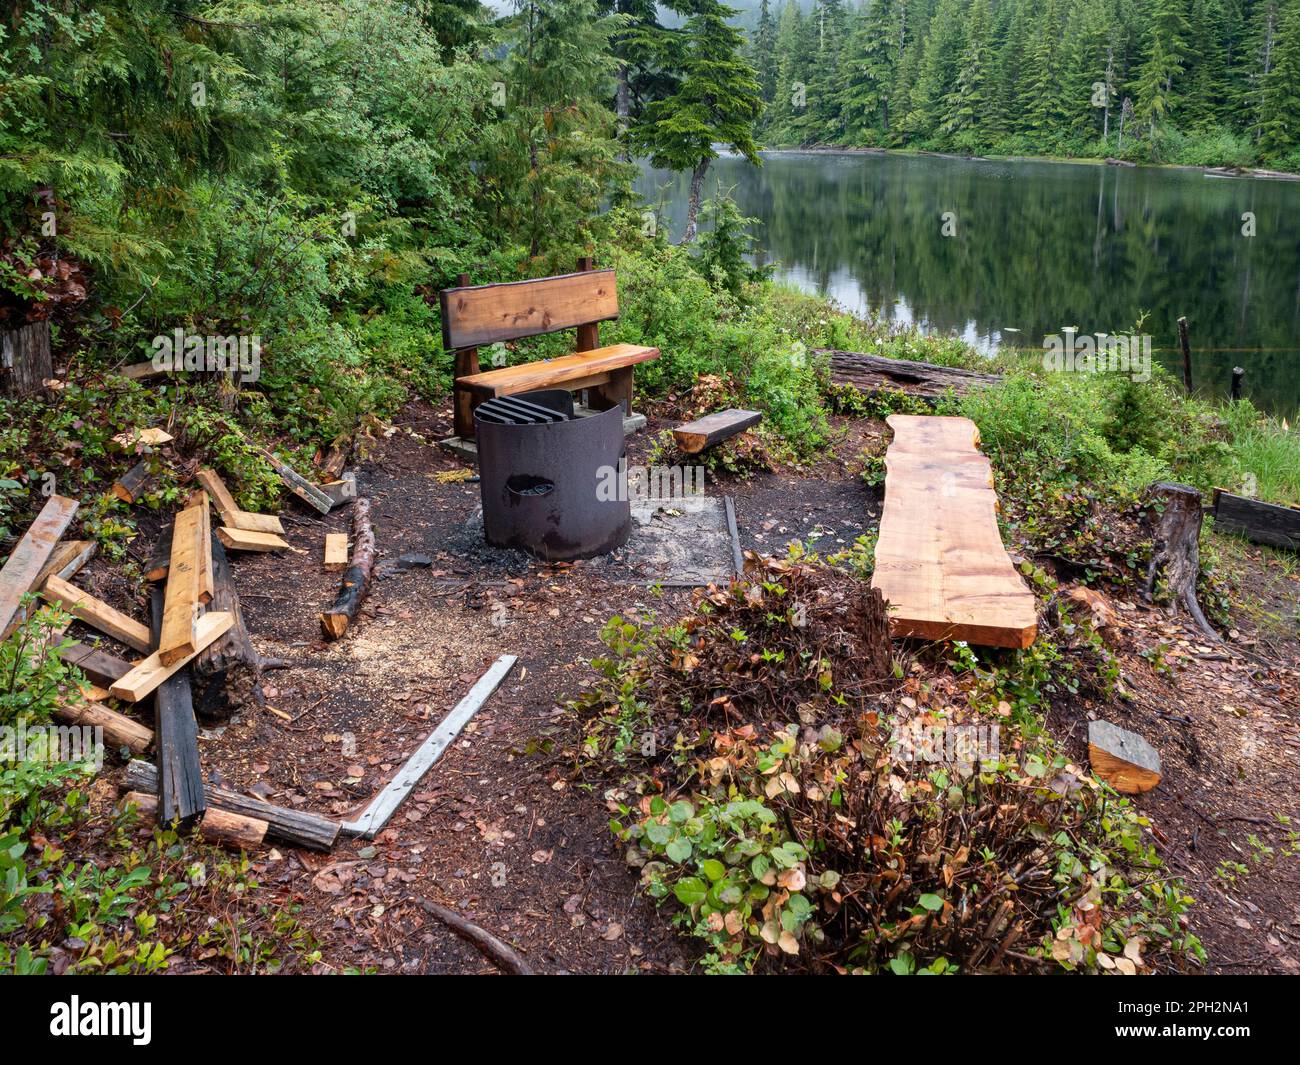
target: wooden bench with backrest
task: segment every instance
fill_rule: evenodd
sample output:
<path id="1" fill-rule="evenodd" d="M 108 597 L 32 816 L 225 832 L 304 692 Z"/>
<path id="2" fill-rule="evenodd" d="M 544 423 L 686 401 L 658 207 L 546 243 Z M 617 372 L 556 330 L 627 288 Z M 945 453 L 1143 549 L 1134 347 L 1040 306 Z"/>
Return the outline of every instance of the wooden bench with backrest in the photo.
<path id="1" fill-rule="evenodd" d="M 461 286 L 440 292 L 444 348 L 455 352 L 455 434 L 465 441 L 474 437 L 473 409 L 486 399 L 546 388 L 565 388 L 571 391 L 588 390 L 587 404 L 594 410 L 607 410 L 618 404 L 630 416 L 634 365 L 659 357 L 659 349 L 629 344 L 599 346 L 599 323 L 617 318 L 619 310 L 614 270 L 593 270 L 591 258 L 582 258 L 576 273 L 516 282 L 469 286 L 463 274 Z M 574 353 L 555 358 L 483 371 L 479 368 L 478 349 L 482 346 L 556 332 L 575 327 L 577 335 Z"/>

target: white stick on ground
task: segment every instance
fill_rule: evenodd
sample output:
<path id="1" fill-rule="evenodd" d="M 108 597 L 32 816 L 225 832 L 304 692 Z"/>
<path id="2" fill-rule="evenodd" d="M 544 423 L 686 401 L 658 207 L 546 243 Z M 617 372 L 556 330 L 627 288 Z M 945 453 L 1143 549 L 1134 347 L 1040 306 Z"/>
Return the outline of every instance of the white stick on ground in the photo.
<path id="1" fill-rule="evenodd" d="M 381 831 L 401 803 L 503 681 L 517 661 L 517 657 L 509 654 L 500 657 L 479 679 L 471 689 L 434 730 L 387 785 L 376 796 L 356 820 L 342 823 L 342 831 L 350 835 L 373 838 Z"/>

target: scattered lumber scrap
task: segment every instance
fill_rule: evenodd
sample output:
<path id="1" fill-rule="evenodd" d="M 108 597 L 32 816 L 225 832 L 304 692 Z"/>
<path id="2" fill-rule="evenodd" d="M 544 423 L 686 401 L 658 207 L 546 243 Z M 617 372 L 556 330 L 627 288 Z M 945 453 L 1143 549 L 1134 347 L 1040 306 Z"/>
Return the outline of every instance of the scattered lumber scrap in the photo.
<path id="1" fill-rule="evenodd" d="M 277 516 L 244 511 L 239 508 L 227 487 L 215 471 L 205 468 L 198 471 L 197 479 L 210 496 L 224 524 L 230 528 L 253 532 L 268 533 L 281 535 L 285 532 L 282 523 Z"/>
<path id="2" fill-rule="evenodd" d="M 204 812 L 207 804 L 198 743 L 198 728 L 192 705 L 189 675 L 183 660 L 170 666 L 163 667 L 155 654 L 145 661 L 153 670 L 146 678 L 132 673 L 109 689 L 115 697 L 136 701 L 150 690 L 157 689 L 155 700 L 155 729 L 160 781 L 158 791 L 164 823 L 175 820 L 188 821 Z M 150 589 L 151 609 L 151 629 L 156 639 L 160 639 L 164 620 L 165 600 L 164 590 L 155 583 Z M 205 615 L 202 622 L 224 617 L 229 624 L 230 615 L 214 613 Z M 124 693 L 118 686 L 124 682 L 130 682 Z"/>
<path id="3" fill-rule="evenodd" d="M 435 729 L 388 783 L 372 800 L 357 819 L 343 823 L 343 830 L 353 835 L 374 838 L 384 827 L 404 799 L 414 788 L 473 716 L 502 683 L 517 661 L 516 656 L 506 654 L 499 657 Z"/>
<path id="4" fill-rule="evenodd" d="M 238 850 L 252 850 L 262 844 L 268 832 L 267 822 L 218 808 L 209 806 L 203 813 L 198 825 L 198 832 L 206 842 Z M 159 799 L 157 795 L 133 790 L 124 795 L 121 801 L 123 806 L 135 806 L 143 819 L 158 821 Z"/>
<path id="5" fill-rule="evenodd" d="M 322 514 L 328 514 L 334 505 L 332 499 L 318 488 L 268 451 L 261 452 L 293 495 Z"/>
<path id="6" fill-rule="evenodd" d="M 195 630 L 200 608 L 200 575 L 202 567 L 202 524 L 206 523 L 206 509 L 191 507 L 178 511 L 173 520 L 170 559 L 164 599 L 165 604 L 157 654 L 161 665 L 166 666 L 193 657 L 199 649 L 195 641 Z"/>
<path id="7" fill-rule="evenodd" d="M 357 495 L 356 477 L 355 472 L 349 471 L 342 475 L 341 479 L 326 482 L 318 486 L 323 493 L 330 498 L 334 507 L 356 499 Z"/>
<path id="8" fill-rule="evenodd" d="M 77 667 L 93 682 L 99 685 L 110 686 L 129 674 L 133 668 L 132 664 L 101 649 L 77 642 L 59 651 L 59 656 L 66 663 Z"/>
<path id="9" fill-rule="evenodd" d="M 332 606 L 319 616 L 326 639 L 339 639 L 346 633 L 369 589 L 375 554 L 375 539 L 369 517 L 370 505 L 368 498 L 360 498 L 353 505 L 353 537 L 354 549 L 351 562 L 344 574 L 340 590 Z"/>
<path id="10" fill-rule="evenodd" d="M 153 650 L 152 639 L 148 627 L 53 574 L 45 582 L 41 590 L 42 598 L 60 606 L 78 620 L 110 636 L 135 650 L 148 654 Z"/>
<path id="11" fill-rule="evenodd" d="M 172 441 L 174 437 L 169 433 L 161 428 L 152 427 L 139 430 L 131 430 L 117 434 L 111 439 L 123 450 L 132 450 L 139 445 L 144 445 L 150 447 L 159 447 Z"/>
<path id="12" fill-rule="evenodd" d="M 165 374 L 166 370 L 156 368 L 150 360 L 121 368 L 118 373 L 122 376 L 132 380 L 141 381 Z"/>
<path id="13" fill-rule="evenodd" d="M 1002 375 L 984 373 L 910 360 L 895 359 L 871 354 L 818 348 L 812 355 L 828 355 L 830 359 L 831 383 L 838 386 L 850 386 L 868 395 L 884 392 L 902 392 L 928 399 L 938 399 L 950 391 L 962 396 L 974 389 L 999 384 Z"/>
<path id="14" fill-rule="evenodd" d="M 187 665 L 194 654 L 169 664 L 162 663 L 158 653 L 154 653 L 131 667 L 130 671 L 111 683 L 110 691 L 114 697 L 132 702 L 138 701 L 152 692 Z M 203 615 L 196 624 L 194 631 L 195 655 L 207 647 L 232 626 L 234 620 L 228 612 L 210 612 Z M 161 590 L 155 585 L 154 592 L 161 596 Z"/>
<path id="15" fill-rule="evenodd" d="M 34 586 L 40 588 L 52 575 L 66 581 L 70 581 L 96 554 L 98 545 L 95 541 L 79 540 L 60 542 L 40 574 Z"/>
<path id="16" fill-rule="evenodd" d="M 673 430 L 674 439 L 679 449 L 686 454 L 697 454 L 725 440 L 746 430 L 761 421 L 761 412 L 736 409 L 729 409 L 712 413 L 701 418 L 681 425 Z"/>
<path id="17" fill-rule="evenodd" d="M 886 454 L 885 498 L 872 581 L 889 603 L 891 635 L 936 640 L 962 640 L 979 645 L 1026 648 L 1036 639 L 1035 598 L 1022 582 L 1001 541 L 996 518 L 997 503 L 989 460 L 977 450 L 978 428 L 967 418 L 891 415 L 886 421 L 895 434 Z"/>
<path id="18" fill-rule="evenodd" d="M 343 533 L 331 533 L 326 535 L 324 549 L 324 567 L 326 571 L 340 571 L 347 568 L 348 560 L 348 536 Z"/>
<path id="19" fill-rule="evenodd" d="M 1210 641 L 1221 642 L 1220 637 L 1207 620 L 1198 602 L 1196 588 L 1199 575 L 1199 538 L 1202 521 L 1201 493 L 1191 486 L 1170 482 L 1156 482 L 1146 492 L 1146 523 L 1151 532 L 1153 547 L 1144 589 L 1144 597 L 1151 602 L 1158 581 L 1162 580 L 1170 601 L 1183 605 L 1196 624 Z"/>
<path id="20" fill-rule="evenodd" d="M 225 719 L 235 710 L 250 705 L 264 705 L 265 699 L 262 689 L 263 659 L 253 647 L 243 620 L 239 597 L 234 585 L 227 556 L 218 539 L 211 543 L 211 567 L 214 590 L 209 610 L 228 613 L 233 619 L 230 628 L 195 657 L 191 664 L 191 681 L 195 711 L 202 720 Z"/>
<path id="21" fill-rule="evenodd" d="M 117 480 L 111 488 L 111 494 L 127 504 L 133 504 L 146 490 L 151 479 L 151 469 L 148 459 L 139 462 Z"/>
<path id="22" fill-rule="evenodd" d="M 534 975 L 534 971 L 515 950 L 478 925 L 469 921 L 450 909 L 427 899 L 421 899 L 421 905 L 423 909 L 472 945 L 504 971 L 513 975 Z"/>
<path id="23" fill-rule="evenodd" d="M 154 732 L 146 726 L 91 699 L 78 700 L 74 699 L 54 709 L 55 718 L 69 724 L 102 728 L 105 741 L 114 748 L 126 747 L 134 754 L 142 754 L 153 744 Z"/>
<path id="24" fill-rule="evenodd" d="M 1094 775 L 1124 794 L 1141 794 L 1156 788 L 1162 777 L 1161 759 L 1154 748 L 1141 736 L 1102 720 L 1089 722 L 1088 742 L 1090 763 Z"/>
<path id="25" fill-rule="evenodd" d="M 289 548 L 289 544 L 281 537 L 272 533 L 248 531 L 227 526 L 222 526 L 217 529 L 217 537 L 228 550 L 266 553 Z"/>
<path id="26" fill-rule="evenodd" d="M 1254 542 L 1292 550 L 1300 550 L 1300 509 L 1271 503 L 1238 495 L 1216 488 L 1213 493 L 1212 503 L 1216 529 L 1241 535 Z"/>
<path id="27" fill-rule="evenodd" d="M 222 809 L 265 821 L 268 825 L 268 836 L 296 846 L 319 851 L 329 851 L 334 847 L 342 827 L 337 821 L 314 814 L 273 805 L 220 787 L 209 785 L 207 791 L 209 801 Z M 158 771 L 153 764 L 135 758 L 128 764 L 123 783 L 127 789 L 156 795 L 158 784 Z"/>
<path id="28" fill-rule="evenodd" d="M 0 570 L 0 639 L 6 638 L 19 621 L 23 597 L 33 590 L 55 551 L 58 542 L 71 523 L 79 505 L 78 501 L 53 494 L 46 502 L 35 520 L 21 538 Z"/>

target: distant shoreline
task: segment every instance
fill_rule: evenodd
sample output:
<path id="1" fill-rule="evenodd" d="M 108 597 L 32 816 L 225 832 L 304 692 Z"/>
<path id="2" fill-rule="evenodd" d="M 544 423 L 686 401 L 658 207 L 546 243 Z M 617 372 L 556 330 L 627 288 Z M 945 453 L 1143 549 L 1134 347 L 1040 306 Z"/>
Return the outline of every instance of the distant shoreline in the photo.
<path id="1" fill-rule="evenodd" d="M 1193 165 L 1140 163 L 1108 157 L 1100 158 L 1042 155 L 970 155 L 915 149 L 886 148 L 870 146 L 848 146 L 816 145 L 804 147 L 781 146 L 761 149 L 760 155 L 784 155 L 807 154 L 830 155 L 893 155 L 909 157 L 927 157 L 970 162 L 1041 162 L 1167 170 L 1197 171 L 1214 177 L 1271 179 L 1300 182 L 1300 174 L 1261 168 L 1243 168 L 1224 166 L 1199 166 Z"/>

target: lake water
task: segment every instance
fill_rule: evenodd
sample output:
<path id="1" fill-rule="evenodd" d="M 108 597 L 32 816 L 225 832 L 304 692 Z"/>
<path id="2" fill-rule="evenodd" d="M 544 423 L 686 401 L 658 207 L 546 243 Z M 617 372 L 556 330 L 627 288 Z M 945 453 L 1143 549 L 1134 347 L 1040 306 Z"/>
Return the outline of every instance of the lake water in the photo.
<path id="1" fill-rule="evenodd" d="M 1075 326 L 1080 335 L 1129 334 L 1143 311 L 1157 358 L 1181 374 L 1176 319 L 1188 317 L 1197 390 L 1226 393 L 1233 365 L 1245 367 L 1245 392 L 1260 406 L 1292 417 L 1300 407 L 1300 181 L 1210 176 L 1194 171 L 1032 161 L 980 161 L 904 155 L 783 152 L 766 154 L 760 169 L 735 156 L 715 160 L 706 189 L 729 188 L 743 213 L 762 220 L 756 232 L 764 257 L 777 265 L 776 277 L 834 299 L 848 310 L 963 338 L 985 351 L 1007 346 L 1042 350 L 1043 337 Z M 655 204 L 678 240 L 684 224 L 688 176 L 646 168 L 637 189 Z M 1253 214 L 1254 236 L 1243 235 L 1245 212 Z"/>

